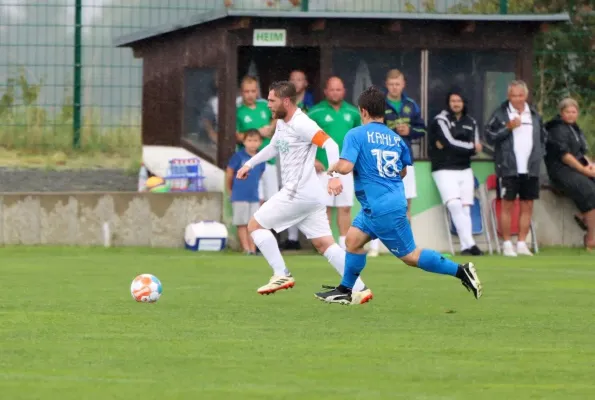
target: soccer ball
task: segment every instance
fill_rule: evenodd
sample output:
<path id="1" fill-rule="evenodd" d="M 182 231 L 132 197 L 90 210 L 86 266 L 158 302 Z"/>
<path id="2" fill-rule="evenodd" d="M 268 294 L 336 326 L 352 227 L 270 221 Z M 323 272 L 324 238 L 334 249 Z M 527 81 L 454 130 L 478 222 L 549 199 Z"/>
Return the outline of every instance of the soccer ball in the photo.
<path id="1" fill-rule="evenodd" d="M 142 302 L 153 303 L 157 301 L 160 297 L 162 293 L 162 285 L 158 278 L 150 274 L 142 274 L 133 279 L 131 286 L 131 294 L 134 299 L 138 302 Z"/>

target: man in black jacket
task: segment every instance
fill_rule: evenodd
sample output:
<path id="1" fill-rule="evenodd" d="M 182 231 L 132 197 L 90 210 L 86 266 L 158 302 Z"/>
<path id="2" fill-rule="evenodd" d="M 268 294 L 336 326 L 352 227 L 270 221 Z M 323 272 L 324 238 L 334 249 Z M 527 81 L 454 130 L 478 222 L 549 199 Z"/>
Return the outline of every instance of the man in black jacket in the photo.
<path id="1" fill-rule="evenodd" d="M 538 199 L 540 187 L 539 180 L 541 163 L 545 150 L 546 135 L 541 118 L 535 109 L 527 104 L 528 88 L 524 82 L 517 80 L 510 83 L 508 89 L 508 100 L 495 110 L 486 127 L 485 134 L 487 142 L 495 147 L 494 152 L 496 174 L 499 179 L 499 185 L 503 202 L 500 222 L 504 241 L 503 248 L 504 256 L 532 255 L 525 242 L 530 226 L 534 200 Z M 511 241 L 511 214 L 517 195 L 520 199 L 520 209 L 519 232 L 516 253 Z"/>
<path id="2" fill-rule="evenodd" d="M 447 108 L 435 117 L 429 129 L 428 137 L 429 154 L 432 167 L 432 175 L 444 203 L 448 209 L 460 240 L 461 254 L 468 255 L 483 255 L 482 251 L 478 248 L 474 240 L 472 231 L 471 208 L 474 202 L 474 177 L 471 168 L 471 157 L 482 150 L 482 146 L 479 141 L 478 127 L 476 121 L 468 115 L 464 98 L 460 90 L 454 89 L 448 93 L 446 100 Z"/>

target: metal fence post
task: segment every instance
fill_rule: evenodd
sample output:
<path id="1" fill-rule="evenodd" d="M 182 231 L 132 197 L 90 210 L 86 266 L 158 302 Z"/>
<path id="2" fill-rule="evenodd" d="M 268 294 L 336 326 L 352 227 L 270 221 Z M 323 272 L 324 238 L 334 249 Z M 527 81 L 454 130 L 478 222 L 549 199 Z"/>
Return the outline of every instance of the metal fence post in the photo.
<path id="1" fill-rule="evenodd" d="M 500 0 L 500 14 L 507 14 L 508 12 L 508 0 Z"/>
<path id="2" fill-rule="evenodd" d="M 81 130 L 82 119 L 81 110 L 82 106 L 81 102 L 82 56 L 82 0 L 76 0 L 75 5 L 75 20 L 74 43 L 74 67 L 73 110 L 73 148 L 80 148 Z"/>
<path id="3" fill-rule="evenodd" d="M 302 0 L 301 3 L 301 11 L 305 12 L 309 11 L 309 0 Z"/>

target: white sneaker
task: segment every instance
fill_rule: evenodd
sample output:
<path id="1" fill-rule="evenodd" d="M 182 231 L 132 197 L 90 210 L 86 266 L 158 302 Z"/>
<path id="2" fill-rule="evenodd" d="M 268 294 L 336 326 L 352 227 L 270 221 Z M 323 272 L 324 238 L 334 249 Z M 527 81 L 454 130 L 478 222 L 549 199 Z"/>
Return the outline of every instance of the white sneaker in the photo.
<path id="1" fill-rule="evenodd" d="M 369 250 L 367 254 L 368 257 L 378 257 L 379 255 L 379 251 L 375 249 L 371 249 L 373 250 Z"/>
<path id="2" fill-rule="evenodd" d="M 533 254 L 529 249 L 526 243 L 524 242 L 518 242 L 517 245 L 517 253 L 518 255 L 529 256 L 533 256 Z"/>
<path id="3" fill-rule="evenodd" d="M 503 255 L 509 257 L 517 257 L 517 253 L 515 252 L 511 241 L 505 241 L 503 244 Z"/>
<path id="4" fill-rule="evenodd" d="M 292 288 L 295 284 L 295 279 L 291 276 L 274 276 L 270 279 L 269 283 L 259 288 L 257 292 L 262 295 L 266 294 L 268 295 L 273 293 L 279 290 Z"/>
<path id="5" fill-rule="evenodd" d="M 363 288 L 365 289 L 359 292 L 352 292 L 351 298 L 352 296 L 351 304 L 354 305 L 364 304 L 371 300 L 373 298 L 373 294 L 370 289 L 366 288 Z"/>

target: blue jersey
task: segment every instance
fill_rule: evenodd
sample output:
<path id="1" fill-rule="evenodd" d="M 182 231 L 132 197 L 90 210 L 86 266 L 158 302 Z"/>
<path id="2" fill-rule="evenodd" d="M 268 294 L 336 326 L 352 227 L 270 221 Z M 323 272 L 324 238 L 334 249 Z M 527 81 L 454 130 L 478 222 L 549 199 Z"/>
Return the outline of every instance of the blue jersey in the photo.
<path id="1" fill-rule="evenodd" d="M 260 163 L 252 168 L 246 179 L 241 180 L 236 178 L 237 171 L 253 156 L 248 154 L 244 148 L 233 155 L 228 164 L 228 168 L 233 171 L 233 182 L 232 187 L 231 202 L 259 202 L 259 181 L 263 174 L 265 169 L 265 163 Z"/>
<path id="2" fill-rule="evenodd" d="M 407 202 L 400 173 L 403 168 L 412 164 L 409 148 L 402 138 L 396 133 L 385 125 L 377 122 L 372 122 L 352 129 L 346 134 L 343 144 L 341 158 L 354 163 L 353 173 L 356 197 L 360 203 L 364 213 L 372 215 L 383 215 L 401 209 L 407 209 Z"/>

